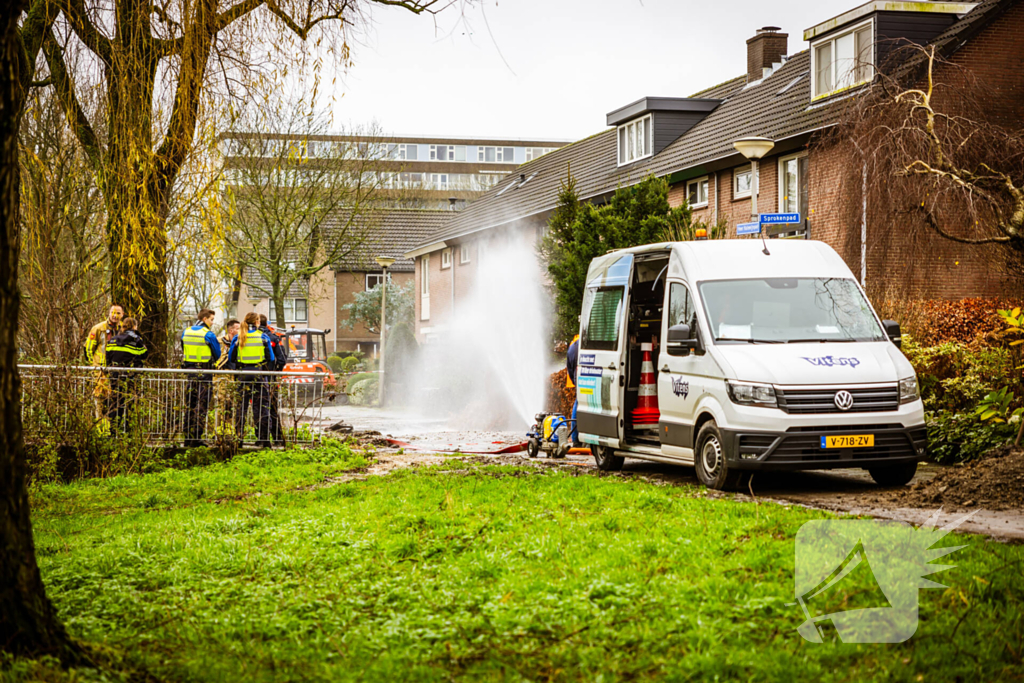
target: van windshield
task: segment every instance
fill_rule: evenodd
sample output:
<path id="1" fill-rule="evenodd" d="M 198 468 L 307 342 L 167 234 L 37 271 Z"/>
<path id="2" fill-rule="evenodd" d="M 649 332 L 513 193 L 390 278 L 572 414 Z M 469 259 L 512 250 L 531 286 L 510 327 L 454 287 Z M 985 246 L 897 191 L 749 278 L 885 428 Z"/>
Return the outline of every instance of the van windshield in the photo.
<path id="1" fill-rule="evenodd" d="M 866 341 L 882 341 L 886 339 L 864 296 L 853 280 L 833 278 L 771 278 L 761 279 L 707 281 L 698 285 L 715 342 L 776 343 Z"/>

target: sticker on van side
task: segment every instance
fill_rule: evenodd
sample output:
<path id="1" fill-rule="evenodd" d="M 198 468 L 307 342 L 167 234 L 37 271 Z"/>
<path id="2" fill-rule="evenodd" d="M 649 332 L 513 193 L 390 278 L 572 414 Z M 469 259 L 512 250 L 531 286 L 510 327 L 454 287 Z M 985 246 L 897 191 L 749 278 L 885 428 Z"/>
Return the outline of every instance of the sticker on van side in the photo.
<path id="1" fill-rule="evenodd" d="M 595 354 L 579 354 L 579 364 L 583 366 L 592 366 L 596 364 Z"/>
<path id="2" fill-rule="evenodd" d="M 830 355 L 821 357 L 800 357 L 813 365 L 821 367 L 828 367 L 847 366 L 855 369 L 861 362 L 858 358 L 852 357 L 834 357 Z"/>

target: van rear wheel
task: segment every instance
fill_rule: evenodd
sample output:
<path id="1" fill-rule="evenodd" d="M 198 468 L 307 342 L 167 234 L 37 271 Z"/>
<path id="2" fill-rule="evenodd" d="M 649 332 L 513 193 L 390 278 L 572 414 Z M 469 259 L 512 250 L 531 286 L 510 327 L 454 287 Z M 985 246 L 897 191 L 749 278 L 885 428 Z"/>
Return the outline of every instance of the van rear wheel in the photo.
<path id="1" fill-rule="evenodd" d="M 618 471 L 622 469 L 625 457 L 615 455 L 614 449 L 608 447 L 591 444 L 590 448 L 595 460 L 598 469 L 604 471 Z"/>
<path id="2" fill-rule="evenodd" d="M 729 467 L 721 434 L 714 421 L 709 421 L 703 425 L 698 433 L 696 442 L 697 446 L 694 455 L 696 473 L 700 482 L 707 487 L 718 490 L 731 490 L 739 488 L 746 484 L 749 474 Z"/>
<path id="3" fill-rule="evenodd" d="M 881 486 L 904 486 L 912 480 L 916 473 L 917 467 L 917 462 L 907 464 L 890 466 L 868 468 L 868 471 L 874 481 Z"/>

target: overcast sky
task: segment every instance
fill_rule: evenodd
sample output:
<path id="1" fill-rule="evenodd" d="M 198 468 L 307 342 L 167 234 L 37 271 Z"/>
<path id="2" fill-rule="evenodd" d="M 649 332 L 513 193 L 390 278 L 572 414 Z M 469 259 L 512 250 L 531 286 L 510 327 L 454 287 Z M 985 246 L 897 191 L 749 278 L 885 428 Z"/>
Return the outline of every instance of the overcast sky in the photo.
<path id="1" fill-rule="evenodd" d="M 435 20 L 390 7 L 373 11 L 373 27 L 354 51 L 354 65 L 345 78 L 336 82 L 334 120 L 341 127 L 378 122 L 384 135 L 420 134 L 575 140 L 605 129 L 605 113 L 645 96 L 686 96 L 746 72 L 746 43 L 759 27 L 776 25 L 789 34 L 789 54 L 805 50 L 802 31 L 862 3 L 855 0 L 790 0 L 782 3 L 757 0 L 526 0 L 483 0 L 483 4 L 468 10 L 464 22 L 455 11 L 442 13 Z"/>

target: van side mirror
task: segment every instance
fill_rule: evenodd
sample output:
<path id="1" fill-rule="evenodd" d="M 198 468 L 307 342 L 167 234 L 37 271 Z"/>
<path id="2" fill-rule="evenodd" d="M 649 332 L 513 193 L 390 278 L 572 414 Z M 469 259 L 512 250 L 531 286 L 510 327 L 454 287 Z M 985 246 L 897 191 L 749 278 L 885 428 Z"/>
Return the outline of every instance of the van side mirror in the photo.
<path id="1" fill-rule="evenodd" d="M 902 338 L 900 324 L 893 320 L 883 320 L 882 323 L 886 336 L 899 348 L 901 348 L 902 342 Z"/>
<path id="2" fill-rule="evenodd" d="M 679 324 L 669 327 L 667 335 L 666 351 L 669 355 L 678 356 L 685 356 L 698 349 L 698 340 L 691 335 L 691 327 L 687 324 Z"/>

